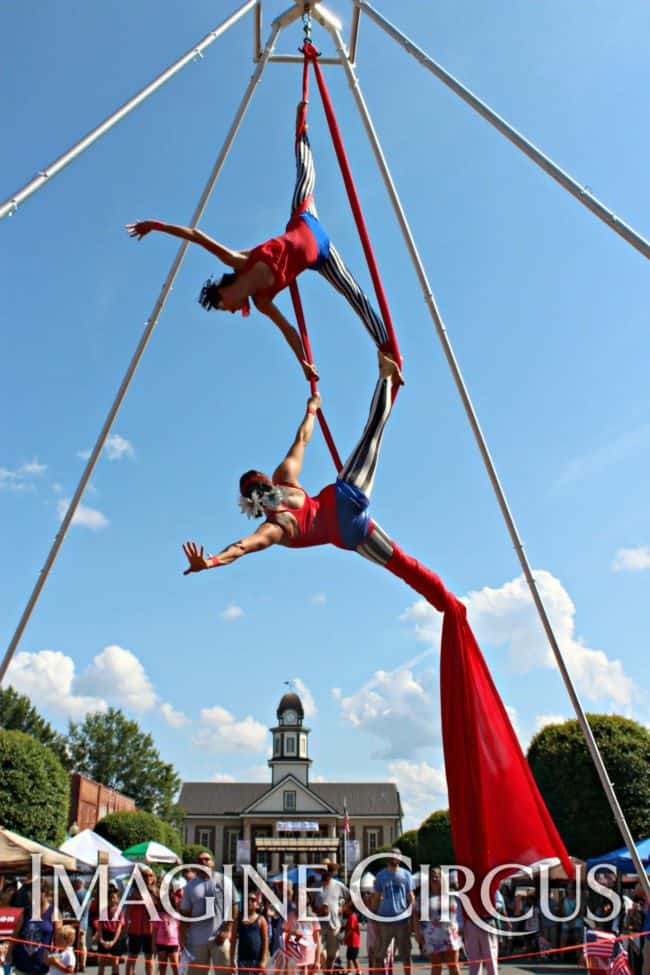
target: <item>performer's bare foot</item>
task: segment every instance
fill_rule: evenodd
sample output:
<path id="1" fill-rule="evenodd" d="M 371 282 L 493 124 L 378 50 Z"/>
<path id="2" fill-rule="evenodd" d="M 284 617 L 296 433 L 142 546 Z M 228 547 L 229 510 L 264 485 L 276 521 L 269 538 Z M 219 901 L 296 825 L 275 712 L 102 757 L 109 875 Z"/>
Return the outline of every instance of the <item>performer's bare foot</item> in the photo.
<path id="1" fill-rule="evenodd" d="M 404 385 L 404 379 L 400 367 L 394 360 L 378 349 L 378 359 L 380 375 L 383 378 L 390 378 L 395 385 Z"/>

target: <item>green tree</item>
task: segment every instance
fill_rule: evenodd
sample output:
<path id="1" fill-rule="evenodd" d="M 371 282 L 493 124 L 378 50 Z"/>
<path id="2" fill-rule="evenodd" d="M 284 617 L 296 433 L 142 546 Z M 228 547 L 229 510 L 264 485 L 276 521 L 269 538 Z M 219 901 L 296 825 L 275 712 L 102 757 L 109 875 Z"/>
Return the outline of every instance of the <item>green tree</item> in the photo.
<path id="1" fill-rule="evenodd" d="M 180 856 L 182 849 L 181 837 L 175 829 L 158 817 L 151 813 L 143 811 L 120 811 L 109 814 L 99 821 L 95 827 L 97 833 L 122 850 L 143 842 L 152 841 L 164 844 Z"/>
<path id="2" fill-rule="evenodd" d="M 434 812 L 423 822 L 417 831 L 418 857 L 420 864 L 428 864 L 432 866 L 444 864 L 452 864 L 456 862 L 454 852 L 449 814 L 449 810 L 439 810 Z"/>
<path id="3" fill-rule="evenodd" d="M 411 858 L 413 870 L 416 870 L 419 864 L 418 849 L 418 830 L 409 830 L 404 833 L 395 841 L 394 846 L 399 849 L 402 854 Z"/>
<path id="4" fill-rule="evenodd" d="M 577 719 L 558 724 L 547 725 L 532 740 L 528 750 L 528 760 L 543 797 L 570 853 L 582 858 L 600 854 L 621 845 L 622 841 L 592 762 Z M 650 835 L 650 732 L 635 721 L 618 716 L 590 714 L 587 717 L 635 840 Z"/>
<path id="5" fill-rule="evenodd" d="M 0 729 L 21 731 L 32 736 L 53 750 L 63 764 L 67 765 L 68 758 L 65 737 L 56 731 L 52 727 L 38 712 L 28 697 L 17 692 L 12 686 L 5 688 L 0 688 Z"/>
<path id="6" fill-rule="evenodd" d="M 67 742 L 72 765 L 75 770 L 134 799 L 140 808 L 166 818 L 174 811 L 174 798 L 180 786 L 180 779 L 172 765 L 163 762 L 150 735 L 143 733 L 136 722 L 126 718 L 122 711 L 111 707 L 106 713 L 88 713 L 82 723 L 70 722 Z"/>
<path id="7" fill-rule="evenodd" d="M 191 844 L 188 846 L 183 848 L 182 855 L 182 862 L 185 864 L 194 864 L 198 862 L 198 856 L 202 853 L 208 852 L 213 857 L 215 852 L 200 844 Z"/>
<path id="8" fill-rule="evenodd" d="M 0 824 L 32 839 L 57 845 L 65 839 L 68 818 L 70 789 L 68 774 L 52 750 L 32 736 L 20 731 L 0 729 Z"/>

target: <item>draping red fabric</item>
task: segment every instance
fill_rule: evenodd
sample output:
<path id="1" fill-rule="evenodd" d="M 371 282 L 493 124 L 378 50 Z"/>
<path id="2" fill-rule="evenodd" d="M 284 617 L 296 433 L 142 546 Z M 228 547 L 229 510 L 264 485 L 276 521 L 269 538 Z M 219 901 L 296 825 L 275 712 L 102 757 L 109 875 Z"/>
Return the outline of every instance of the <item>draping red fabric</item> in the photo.
<path id="1" fill-rule="evenodd" d="M 493 868 L 508 863 L 529 865 L 543 858 L 559 857 L 568 875 L 573 876 L 573 869 L 568 853 L 543 800 L 477 642 L 467 620 L 466 608 L 444 585 L 439 577 L 395 545 L 393 554 L 386 567 L 444 614 L 441 641 L 440 680 L 442 731 L 452 833 L 457 864 L 470 867 L 478 880 L 470 897 L 479 913 L 486 914 L 485 906 L 480 904 L 480 883 Z M 495 877 L 491 885 L 491 896 L 499 884 L 514 868 Z"/>

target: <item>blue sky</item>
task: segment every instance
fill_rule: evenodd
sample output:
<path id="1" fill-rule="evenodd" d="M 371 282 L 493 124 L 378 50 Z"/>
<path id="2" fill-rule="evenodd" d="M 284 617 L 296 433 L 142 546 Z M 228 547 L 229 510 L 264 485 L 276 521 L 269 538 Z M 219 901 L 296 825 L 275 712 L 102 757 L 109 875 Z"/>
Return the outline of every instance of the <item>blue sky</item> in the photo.
<path id="1" fill-rule="evenodd" d="M 188 256 L 83 503 L 83 523 L 74 524 L 20 648 L 10 679 L 57 725 L 107 703 L 118 704 L 153 734 L 162 753 L 187 779 L 266 778 L 267 734 L 285 680 L 298 678 L 310 705 L 312 772 L 327 779 L 398 780 L 411 824 L 444 803 L 437 677 L 438 620 L 397 580 L 353 555 L 334 550 L 274 551 L 198 577 L 183 578 L 182 541 L 192 537 L 216 551 L 247 528 L 235 506 L 238 474 L 251 466 L 273 468 L 290 442 L 308 391 L 278 333 L 255 313 L 247 321 L 203 312 L 195 298 L 216 262 L 196 247 Z M 628 714 L 647 724 L 650 424 L 647 407 L 649 295 L 647 262 L 366 21 L 362 23 L 358 64 L 361 81 L 445 320 L 554 623 L 587 709 Z M 137 218 L 187 223 L 252 69 L 249 18 L 0 225 L 2 311 L 0 489 L 0 637 L 9 640 L 91 447 L 176 251 L 173 241 L 157 235 L 135 244 L 122 227 Z M 401 342 L 407 380 L 387 432 L 373 502 L 375 516 L 403 547 L 436 570 L 469 607 L 471 621 L 523 742 L 549 717 L 570 716 L 569 702 L 530 607 L 516 561 L 340 68 L 327 73 Z M 639 231 L 650 235 L 650 190 L 647 179 L 650 8 L 640 1 L 583 4 L 382 1 L 386 15 Z M 0 72 L 4 129 L 0 195 L 4 199 L 216 25 L 231 7 L 186 0 L 118 8 L 72 1 L 57 7 L 27 2 L 0 10 L 5 45 Z M 272 64 L 264 77 L 201 226 L 231 246 L 250 246 L 280 231 L 293 188 L 292 123 L 300 82 L 296 67 Z M 376 372 L 372 348 L 352 312 L 314 275 L 302 284 L 326 412 L 342 453 L 351 449 L 362 427 Z M 319 103 L 310 111 L 319 209 L 333 239 L 364 283 L 368 281 Z M 328 454 L 316 435 L 304 471 L 305 486 L 316 491 L 333 476 Z M 278 50 L 294 52 L 301 30 L 286 31 Z M 348 4 L 334 0 L 331 7 L 348 23 Z M 265 3 L 266 24 L 283 6 Z"/>

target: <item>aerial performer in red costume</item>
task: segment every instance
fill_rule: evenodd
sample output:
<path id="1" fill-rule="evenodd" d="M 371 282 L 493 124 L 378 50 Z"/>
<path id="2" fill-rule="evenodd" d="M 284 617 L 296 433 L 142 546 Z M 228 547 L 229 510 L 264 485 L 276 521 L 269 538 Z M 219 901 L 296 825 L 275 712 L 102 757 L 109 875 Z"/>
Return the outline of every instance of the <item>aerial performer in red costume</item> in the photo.
<path id="1" fill-rule="evenodd" d="M 253 469 L 240 477 L 240 507 L 251 518 L 265 518 L 257 530 L 214 555 L 204 555 L 204 547 L 188 541 L 183 546 L 189 565 L 184 574 L 230 565 L 241 557 L 277 545 L 299 548 L 329 544 L 356 552 L 398 576 L 443 615 L 440 664 L 441 713 L 445 762 L 456 863 L 471 868 L 477 882 L 469 894 L 478 918 L 492 913 L 492 899 L 499 881 L 515 870 L 510 865 L 500 876 L 489 873 L 502 864 L 530 864 L 548 857 L 560 857 L 570 877 L 573 870 L 566 850 L 540 794 L 511 723 L 468 622 L 464 604 L 445 587 L 440 577 L 404 552 L 371 517 L 368 510 L 382 438 L 391 409 L 393 384 L 400 379 L 396 363 L 380 351 L 378 380 L 363 435 L 336 479 L 312 498 L 299 483 L 305 449 L 311 437 L 320 396 L 312 395 L 291 447 L 271 478 Z M 485 897 L 481 897 L 480 884 L 487 880 Z"/>
<path id="2" fill-rule="evenodd" d="M 298 107 L 296 123 L 295 154 L 297 172 L 290 219 L 284 234 L 266 241 L 249 250 L 233 251 L 197 229 L 148 220 L 127 225 L 129 234 L 140 239 L 152 231 L 164 232 L 202 246 L 232 269 L 234 273 L 226 273 L 217 281 L 209 279 L 202 288 L 199 301 L 206 310 L 215 309 L 250 314 L 250 299 L 259 311 L 268 316 L 280 330 L 299 361 L 307 379 L 319 379 L 315 366 L 307 361 L 299 333 L 273 302 L 273 298 L 281 291 L 290 286 L 302 272 L 308 269 L 316 270 L 343 295 L 360 318 L 377 347 L 387 352 L 391 350 L 385 324 L 347 268 L 319 219 L 314 201 L 315 169 L 307 131 L 306 113 L 307 103 L 302 101 Z M 396 379 L 401 383 L 401 375 L 398 369 Z"/>

